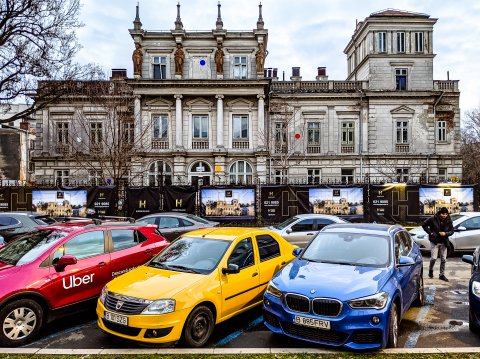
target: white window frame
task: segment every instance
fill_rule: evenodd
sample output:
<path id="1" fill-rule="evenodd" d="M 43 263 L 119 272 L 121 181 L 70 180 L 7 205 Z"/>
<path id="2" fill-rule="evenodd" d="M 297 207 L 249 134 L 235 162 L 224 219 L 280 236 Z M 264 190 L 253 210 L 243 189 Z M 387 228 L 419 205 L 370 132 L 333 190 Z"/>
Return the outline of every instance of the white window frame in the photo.
<path id="1" fill-rule="evenodd" d="M 165 56 L 156 55 L 152 56 L 152 74 L 151 78 L 155 80 L 162 80 L 167 79 L 168 74 L 167 73 L 167 67 L 168 69 L 167 62 L 167 57 Z M 159 78 L 155 78 L 155 68 L 158 67 L 160 76 Z"/>
<path id="2" fill-rule="evenodd" d="M 448 168 L 444 168 L 446 167 L 442 168 L 438 168 L 438 182 L 447 182 L 448 178 Z"/>
<path id="3" fill-rule="evenodd" d="M 396 35 L 396 46 L 397 53 L 405 53 L 406 51 L 406 43 L 405 38 L 406 40 L 406 36 L 405 32 L 397 32 Z"/>
<path id="4" fill-rule="evenodd" d="M 248 60 L 247 56 L 241 55 L 237 56 L 233 56 L 233 79 L 248 79 Z"/>
<path id="5" fill-rule="evenodd" d="M 98 145 L 102 144 L 103 140 L 103 123 L 100 121 L 93 121 L 91 122 L 90 123 L 90 144 L 93 145 Z"/>
<path id="6" fill-rule="evenodd" d="M 344 146 L 354 146 L 355 144 L 355 122 L 353 121 L 346 121 L 341 123 L 341 145 Z"/>
<path id="7" fill-rule="evenodd" d="M 387 52 L 387 46 L 386 41 L 387 39 L 386 32 L 378 32 L 377 37 L 377 50 L 379 53 L 383 53 Z"/>
<path id="8" fill-rule="evenodd" d="M 307 123 L 307 145 L 321 146 L 321 123 L 319 122 L 314 121 L 310 121 L 308 122 Z M 312 137 L 314 137 L 314 141 L 311 141 Z"/>
<path id="9" fill-rule="evenodd" d="M 310 168 L 308 169 L 307 170 L 307 183 L 310 184 L 320 184 L 321 182 L 321 168 Z"/>
<path id="10" fill-rule="evenodd" d="M 414 33 L 415 45 L 415 52 L 419 53 L 423 53 L 424 51 L 424 33 L 422 32 L 416 32 Z"/>
<path id="11" fill-rule="evenodd" d="M 341 182 L 346 184 L 353 183 L 355 180 L 355 169 L 349 168 L 342 168 L 341 171 Z M 347 171 L 352 171 L 349 173 L 347 173 Z"/>
<path id="12" fill-rule="evenodd" d="M 209 138 L 209 116 L 207 115 L 193 115 L 192 118 L 192 139 L 197 140 L 208 140 Z M 196 137 L 195 132 L 196 120 L 197 120 L 201 121 L 199 123 L 200 127 L 199 129 L 199 133 Z M 202 134 L 206 132 L 206 137 Z M 205 129 L 204 127 L 206 127 L 206 131 Z"/>
<path id="13" fill-rule="evenodd" d="M 134 127 L 134 122 L 130 121 L 127 121 L 123 122 L 123 138 L 124 144 L 134 144 L 134 137 L 135 139 L 134 131 L 135 125 Z"/>
<path id="14" fill-rule="evenodd" d="M 249 116 L 247 115 L 233 115 L 232 118 L 232 139 L 235 140 L 249 140 Z M 244 131 L 245 129 L 243 127 L 246 123 L 246 133 L 244 136 Z M 239 129 L 238 126 L 238 122 L 240 122 L 240 127 Z M 238 132 L 238 128 L 240 132 L 239 134 L 235 133 Z"/>
<path id="15" fill-rule="evenodd" d="M 229 169 L 229 174 L 230 182 L 236 184 L 253 184 L 253 168 L 248 162 L 243 160 L 239 160 L 232 163 Z M 243 167 L 243 171 L 238 168 Z"/>
<path id="16" fill-rule="evenodd" d="M 395 71 L 395 89 L 398 91 L 407 91 L 408 89 L 408 69 L 406 68 L 396 68 Z M 405 83 L 404 88 L 401 86 L 399 81 L 399 77 L 405 77 Z"/>
<path id="17" fill-rule="evenodd" d="M 167 179 L 168 179 L 167 183 L 172 181 L 172 177 L 173 173 L 170 164 L 163 160 L 159 160 L 151 163 L 147 168 L 148 178 L 148 186 L 160 186 L 164 185 Z"/>
<path id="18" fill-rule="evenodd" d="M 152 115 L 152 138 L 155 139 L 159 139 L 166 140 L 168 139 L 169 131 L 169 126 L 168 115 L 164 114 L 154 114 L 156 115 Z"/>
<path id="19" fill-rule="evenodd" d="M 447 142 L 447 121 L 443 120 L 439 120 L 438 122 L 437 120 L 437 142 L 439 142 L 443 143 Z"/>
<path id="20" fill-rule="evenodd" d="M 395 138 L 396 144 L 409 144 L 410 140 L 409 121 L 404 119 L 395 119 Z M 405 139 L 405 135 L 406 133 L 406 137 Z"/>
<path id="21" fill-rule="evenodd" d="M 69 137 L 69 122 L 64 121 L 60 121 L 56 123 L 57 137 L 57 144 L 60 145 L 68 145 Z"/>
<path id="22" fill-rule="evenodd" d="M 409 181 L 410 171 L 410 169 L 408 168 L 396 168 L 396 181 L 399 183 L 404 183 Z"/>
<path id="23" fill-rule="evenodd" d="M 69 184 L 70 170 L 66 169 L 58 169 L 56 170 L 55 171 L 55 183 L 58 185 L 64 186 L 68 186 Z"/>

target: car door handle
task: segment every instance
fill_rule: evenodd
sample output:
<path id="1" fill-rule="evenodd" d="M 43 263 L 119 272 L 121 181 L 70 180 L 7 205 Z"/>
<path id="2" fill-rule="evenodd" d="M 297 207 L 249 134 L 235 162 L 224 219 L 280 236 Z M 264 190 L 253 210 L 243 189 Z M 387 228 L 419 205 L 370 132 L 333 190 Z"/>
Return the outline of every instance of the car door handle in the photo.
<path id="1" fill-rule="evenodd" d="M 281 266 L 285 265 L 286 263 L 287 262 L 283 261 L 281 262 Z"/>
<path id="2" fill-rule="evenodd" d="M 252 274 L 252 277 L 254 277 L 258 275 L 258 272 L 256 272 Z"/>
<path id="3" fill-rule="evenodd" d="M 149 254 L 153 252 L 153 249 L 146 249 L 144 252 L 147 254 Z"/>
<path id="4" fill-rule="evenodd" d="M 310 235 L 308 236 L 313 235 L 314 235 L 314 233 L 307 233 L 307 235 Z"/>
<path id="5" fill-rule="evenodd" d="M 97 267 L 103 267 L 107 264 L 106 263 L 102 261 L 103 262 L 99 262 L 97 265 Z"/>

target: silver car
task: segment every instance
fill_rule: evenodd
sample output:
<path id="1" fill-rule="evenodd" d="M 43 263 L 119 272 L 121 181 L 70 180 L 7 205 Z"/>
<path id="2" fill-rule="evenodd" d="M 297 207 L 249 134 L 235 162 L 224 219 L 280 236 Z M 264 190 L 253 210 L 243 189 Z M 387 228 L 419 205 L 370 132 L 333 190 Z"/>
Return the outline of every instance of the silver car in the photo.
<path id="1" fill-rule="evenodd" d="M 301 214 L 290 218 L 280 224 L 267 227 L 271 230 L 279 234 L 288 241 L 297 245 L 303 246 L 311 240 L 317 232 L 327 225 L 335 223 L 348 223 L 348 221 L 334 215 L 318 214 Z"/>
<path id="2" fill-rule="evenodd" d="M 156 224 L 160 232 L 164 237 L 170 240 L 174 240 L 181 235 L 190 231 L 202 228 L 207 228 L 219 226 L 219 222 L 211 221 L 205 219 L 191 214 L 178 212 L 163 212 L 147 215 L 142 217 L 135 222 L 140 223 Z"/>
<path id="3" fill-rule="evenodd" d="M 480 212 L 461 212 L 456 214 L 452 214 L 451 217 L 454 229 L 454 234 L 449 237 L 450 244 L 447 249 L 447 254 L 450 255 L 455 251 L 473 251 L 476 247 L 480 245 Z M 427 234 L 420 225 L 419 227 L 414 228 L 409 231 L 413 239 L 418 245 L 423 252 L 430 252 L 430 242 Z"/>

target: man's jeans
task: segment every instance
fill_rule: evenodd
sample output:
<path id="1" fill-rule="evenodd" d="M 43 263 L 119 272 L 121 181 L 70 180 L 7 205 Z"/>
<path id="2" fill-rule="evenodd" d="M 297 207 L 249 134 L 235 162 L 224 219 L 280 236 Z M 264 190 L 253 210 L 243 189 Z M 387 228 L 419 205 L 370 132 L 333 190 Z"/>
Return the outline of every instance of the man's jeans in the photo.
<path id="1" fill-rule="evenodd" d="M 430 260 L 429 271 L 433 271 L 433 268 L 435 264 L 436 259 L 440 256 L 440 271 L 439 276 L 441 276 L 445 274 L 445 269 L 447 253 L 447 249 L 445 245 L 443 244 L 437 244 L 435 245 L 434 243 L 430 242 L 431 246 L 431 256 Z"/>

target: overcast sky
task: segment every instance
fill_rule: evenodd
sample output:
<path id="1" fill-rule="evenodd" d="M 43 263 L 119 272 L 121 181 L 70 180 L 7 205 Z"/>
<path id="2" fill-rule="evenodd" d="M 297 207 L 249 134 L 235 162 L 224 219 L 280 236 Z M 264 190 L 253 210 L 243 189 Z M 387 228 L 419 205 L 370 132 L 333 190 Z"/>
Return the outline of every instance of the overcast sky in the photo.
<path id="1" fill-rule="evenodd" d="M 448 71 L 450 80 L 459 80 L 461 113 L 480 107 L 480 1 L 466 0 L 269 0 L 262 0 L 262 14 L 268 34 L 268 54 L 264 67 L 277 67 L 280 80 L 285 71 L 285 79 L 289 81 L 292 67 L 301 67 L 302 80 L 314 80 L 319 66 L 325 67 L 330 80 L 345 80 L 347 76 L 347 60 L 343 51 L 352 35 L 357 21 L 362 21 L 372 13 L 389 8 L 428 14 L 438 20 L 434 28 L 434 80 L 446 80 Z M 85 26 L 77 32 L 83 48 L 76 59 L 82 63 L 93 62 L 99 64 L 109 75 L 111 68 L 126 68 L 129 78 L 133 75 L 131 55 L 135 45 L 127 29 L 133 28 L 137 0 L 81 0 L 83 5 L 81 19 Z M 258 17 L 258 0 L 221 0 L 221 13 L 225 30 L 250 30 L 255 28 Z M 143 30 L 169 30 L 174 28 L 177 0 L 139 0 L 141 21 Z M 217 0 L 180 0 L 182 21 L 185 31 L 214 29 L 217 16 Z"/>

